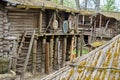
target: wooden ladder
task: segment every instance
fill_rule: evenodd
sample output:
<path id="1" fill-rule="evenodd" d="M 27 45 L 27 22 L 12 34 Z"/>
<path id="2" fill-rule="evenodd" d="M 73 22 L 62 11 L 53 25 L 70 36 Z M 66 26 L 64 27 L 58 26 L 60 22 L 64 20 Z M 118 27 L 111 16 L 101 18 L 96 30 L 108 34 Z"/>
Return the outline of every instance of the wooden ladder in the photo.
<path id="1" fill-rule="evenodd" d="M 31 52 L 34 39 L 35 31 L 35 29 L 32 33 L 32 35 L 28 34 L 28 32 L 26 31 L 23 36 L 18 50 L 18 55 L 16 67 L 16 73 L 22 76 L 20 77 L 23 78 L 24 78 L 24 75 L 27 69 L 27 67 L 29 64 L 28 63 L 30 56 Z"/>

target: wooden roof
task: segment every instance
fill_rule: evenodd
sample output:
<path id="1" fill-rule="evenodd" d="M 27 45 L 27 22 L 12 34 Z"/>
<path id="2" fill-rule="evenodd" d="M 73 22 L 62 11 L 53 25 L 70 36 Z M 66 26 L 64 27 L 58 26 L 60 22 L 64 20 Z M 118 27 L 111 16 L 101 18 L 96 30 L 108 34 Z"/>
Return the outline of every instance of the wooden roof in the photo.
<path id="1" fill-rule="evenodd" d="M 107 17 L 114 18 L 117 20 L 120 20 L 120 13 L 114 12 L 101 12 L 99 13 Z"/>
<path id="2" fill-rule="evenodd" d="M 55 10 L 56 9 L 67 12 L 72 12 L 79 13 L 79 10 L 71 8 L 61 5 L 53 3 L 49 1 L 41 0 L 4 0 L 2 1 L 6 1 L 13 4 L 17 4 L 17 8 L 41 8 L 50 9 L 54 9 Z"/>
<path id="3" fill-rule="evenodd" d="M 67 66 L 61 69 L 60 70 L 53 73 L 42 79 L 40 80 L 59 80 L 57 79 L 62 80 L 120 80 L 120 35 L 118 35 L 106 44 L 92 51 L 88 54 L 81 57 L 75 62 L 77 63 L 73 63 L 69 65 L 71 66 Z"/>

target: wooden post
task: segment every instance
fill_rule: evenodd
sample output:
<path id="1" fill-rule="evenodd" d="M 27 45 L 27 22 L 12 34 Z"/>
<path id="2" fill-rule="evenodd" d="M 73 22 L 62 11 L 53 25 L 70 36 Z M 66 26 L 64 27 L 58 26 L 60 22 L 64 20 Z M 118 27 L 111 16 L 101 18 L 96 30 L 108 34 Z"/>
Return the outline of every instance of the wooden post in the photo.
<path id="1" fill-rule="evenodd" d="M 37 67 L 36 62 L 37 58 L 36 60 L 37 54 L 37 41 L 38 40 L 34 39 L 33 48 L 33 75 L 37 74 L 36 73 L 36 65 Z"/>
<path id="2" fill-rule="evenodd" d="M 79 39 L 80 38 L 76 37 L 76 57 L 78 57 L 78 53 L 79 47 Z"/>
<path id="3" fill-rule="evenodd" d="M 54 58 L 54 69 L 59 69 L 57 68 L 58 66 L 58 41 L 59 41 L 58 37 L 56 37 L 55 41 L 55 45 Z"/>
<path id="4" fill-rule="evenodd" d="M 77 38 L 77 44 L 78 52 L 76 53 L 77 57 L 80 57 L 80 45 L 81 41 L 80 43 L 80 37 L 81 39 L 80 34 Z"/>
<path id="5" fill-rule="evenodd" d="M 48 68 L 50 67 L 49 64 L 49 43 L 46 43 L 45 50 L 45 55 L 46 53 L 45 58 L 45 73 L 48 74 L 49 74 L 50 70 L 49 72 L 50 69 Z"/>
<path id="6" fill-rule="evenodd" d="M 83 25 L 85 21 L 85 16 L 83 14 Z"/>
<path id="7" fill-rule="evenodd" d="M 42 58 L 41 63 L 42 73 L 46 72 L 45 71 L 45 48 L 46 38 L 44 36 L 42 43 L 42 47 L 43 45 L 42 49 L 42 53 L 41 60 Z"/>
<path id="8" fill-rule="evenodd" d="M 50 45 L 49 46 L 50 50 L 49 48 L 50 54 L 50 65 L 49 63 L 50 69 L 50 73 L 52 71 L 53 65 L 53 48 L 54 44 L 54 40 L 53 37 L 54 39 L 53 35 L 51 39 L 50 40 Z"/>
<path id="9" fill-rule="evenodd" d="M 96 37 L 96 20 L 94 23 L 94 30 L 93 37 L 93 41 L 95 41 Z"/>
<path id="10" fill-rule="evenodd" d="M 93 18 L 93 17 L 90 17 L 90 23 L 92 26 Z"/>
<path id="11" fill-rule="evenodd" d="M 62 67 L 65 66 L 66 53 L 67 41 L 66 35 L 63 39 L 63 43 L 62 52 Z"/>
<path id="12" fill-rule="evenodd" d="M 42 18 L 43 14 L 42 16 L 42 11 L 40 11 L 39 18 L 39 34 L 41 34 L 42 28 Z"/>
<path id="13" fill-rule="evenodd" d="M 73 55 L 74 43 L 74 38 L 73 36 L 71 40 L 70 53 L 70 61 L 73 61 L 74 58 Z"/>
<path id="14" fill-rule="evenodd" d="M 56 20 L 56 10 L 53 14 L 53 21 Z M 55 33 L 55 31 L 53 27 L 52 25 L 53 33 Z"/>
<path id="15" fill-rule="evenodd" d="M 77 34 L 78 31 L 78 27 L 79 19 L 79 15 L 77 13 L 75 20 L 76 18 L 75 23 L 75 30 Z"/>
<path id="16" fill-rule="evenodd" d="M 80 56 L 82 56 L 82 52 L 83 42 L 83 31 L 81 31 L 81 38 L 80 43 L 81 41 L 80 48 Z"/>
<path id="17" fill-rule="evenodd" d="M 100 15 L 100 19 L 99 28 L 103 27 L 102 26 L 102 15 Z"/>

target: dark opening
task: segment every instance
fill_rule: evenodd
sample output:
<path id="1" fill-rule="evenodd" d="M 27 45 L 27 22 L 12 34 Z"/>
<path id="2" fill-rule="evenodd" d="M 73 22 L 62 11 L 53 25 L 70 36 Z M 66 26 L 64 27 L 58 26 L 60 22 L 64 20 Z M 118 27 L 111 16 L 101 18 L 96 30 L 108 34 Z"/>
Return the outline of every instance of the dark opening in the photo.
<path id="1" fill-rule="evenodd" d="M 85 44 L 88 44 L 88 35 L 84 35 L 84 38 Z"/>

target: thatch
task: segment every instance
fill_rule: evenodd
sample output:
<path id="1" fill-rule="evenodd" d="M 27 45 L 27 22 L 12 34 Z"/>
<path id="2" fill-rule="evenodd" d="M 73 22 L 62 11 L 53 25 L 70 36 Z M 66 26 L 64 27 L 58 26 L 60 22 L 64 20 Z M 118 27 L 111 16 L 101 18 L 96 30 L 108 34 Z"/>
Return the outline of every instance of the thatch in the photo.
<path id="1" fill-rule="evenodd" d="M 120 20 L 120 13 L 114 12 L 101 12 L 99 13 L 107 17 L 114 18 L 117 20 Z"/>
<path id="2" fill-rule="evenodd" d="M 63 11 L 69 12 L 73 12 L 78 13 L 79 11 L 79 10 L 71 8 L 61 5 L 53 3 L 49 1 L 39 0 L 3 0 L 14 4 L 17 4 L 17 7 L 20 8 L 39 8 L 52 9 L 57 9 Z"/>

